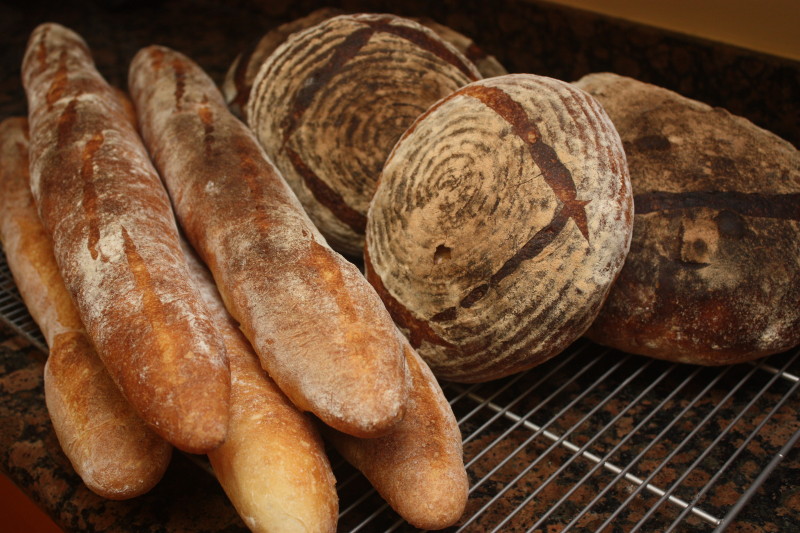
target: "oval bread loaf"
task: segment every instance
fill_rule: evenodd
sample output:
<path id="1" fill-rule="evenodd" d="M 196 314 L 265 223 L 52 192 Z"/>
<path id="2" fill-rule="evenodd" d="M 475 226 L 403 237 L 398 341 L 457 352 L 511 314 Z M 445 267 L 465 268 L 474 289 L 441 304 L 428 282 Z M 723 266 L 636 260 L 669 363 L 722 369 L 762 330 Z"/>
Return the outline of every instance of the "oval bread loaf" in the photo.
<path id="1" fill-rule="evenodd" d="M 789 143 L 745 119 L 659 87 L 607 72 L 586 76 L 576 84 L 596 97 L 604 106 L 623 139 L 628 158 L 635 205 L 633 241 L 628 259 L 598 318 L 587 334 L 592 340 L 629 352 L 683 362 L 712 365 L 737 363 L 800 345 L 800 152 Z"/>
<path id="2" fill-rule="evenodd" d="M 170 462 L 172 447 L 148 427 L 123 397 L 95 351 L 60 275 L 49 240 L 42 226 L 30 191 L 28 168 L 28 120 L 21 118 L 8 118 L 0 124 L 0 235 L 9 268 L 25 304 L 45 337 L 50 351 L 44 369 L 44 388 L 46 405 L 57 437 L 66 456 L 87 487 L 102 497 L 118 500 L 132 498 L 147 492 L 158 483 Z"/>
<path id="3" fill-rule="evenodd" d="M 484 381 L 529 368 L 562 351 L 586 330 L 596 315 L 625 258 L 631 237 L 632 203 L 625 156 L 618 135 L 599 104 L 586 93 L 558 80 L 527 74 L 512 74 L 472 83 L 437 103 L 408 129 L 387 159 L 369 214 L 365 260 L 367 274 L 396 320 L 439 378 L 460 381 Z"/>
<path id="4" fill-rule="evenodd" d="M 480 76 L 473 64 L 431 30 L 413 21 L 389 15 L 338 15 L 306 30 L 292 34 L 262 65 L 254 82 L 247 106 L 247 120 L 267 153 L 282 173 L 313 221 L 334 249 L 344 254 L 361 257 L 366 214 L 383 162 L 394 144 L 409 124 L 432 103 Z"/>

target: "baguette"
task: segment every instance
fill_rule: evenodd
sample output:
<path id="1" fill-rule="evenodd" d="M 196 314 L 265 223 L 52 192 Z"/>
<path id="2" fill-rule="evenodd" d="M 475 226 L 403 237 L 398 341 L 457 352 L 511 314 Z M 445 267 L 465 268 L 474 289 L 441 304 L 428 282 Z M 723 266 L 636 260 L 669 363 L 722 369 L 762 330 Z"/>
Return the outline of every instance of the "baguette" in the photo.
<path id="1" fill-rule="evenodd" d="M 230 382 L 223 344 L 190 278 L 180 247 L 178 232 L 166 192 L 119 98 L 94 67 L 88 47 L 81 37 L 63 26 L 49 23 L 38 26 L 31 35 L 22 64 L 22 78 L 29 104 L 31 189 L 46 233 L 53 243 L 56 261 L 84 325 L 108 371 L 132 406 L 161 436 L 185 452 L 202 453 L 218 446 L 224 439 L 227 426 Z"/>
<path id="2" fill-rule="evenodd" d="M 231 395 L 231 415 L 226 442 L 208 454 L 214 473 L 240 515 L 253 532 L 277 531 L 284 532 L 335 532 L 338 518 L 338 499 L 334 477 L 319 433 L 309 417 L 297 410 L 260 367 L 257 356 L 225 308 L 208 270 L 202 265 L 187 245 L 185 251 L 190 270 L 223 336 L 230 362 L 232 386 Z"/>
<path id="3" fill-rule="evenodd" d="M 404 349 L 411 375 L 412 385 L 405 417 L 390 434 L 376 439 L 360 439 L 332 430 L 324 430 L 324 435 L 344 458 L 364 474 L 376 489 L 397 513 L 415 527 L 423 529 L 440 529 L 453 525 L 463 515 L 468 497 L 468 480 L 463 461 L 462 439 L 458 425 L 451 408 L 432 372 L 407 341 Z"/>
<path id="4" fill-rule="evenodd" d="M 214 83 L 196 64 L 178 52 L 153 45 L 140 51 L 132 62 L 129 75 L 130 90 L 146 144 L 165 181 L 181 225 L 190 243 L 209 267 L 226 305 L 259 355 L 262 365 L 299 409 L 312 412 L 324 422 L 349 434 L 374 437 L 387 432 L 401 419 L 408 391 L 403 353 L 390 316 L 360 271 L 329 247 L 247 127 L 231 114 Z"/>
<path id="5" fill-rule="evenodd" d="M 88 488 L 102 497 L 113 499 L 127 499 L 143 494 L 157 484 L 169 464 L 172 447 L 152 431 L 138 416 L 122 396 L 92 347 L 57 268 L 50 243 L 41 225 L 29 188 L 27 122 L 26 118 L 8 118 L 0 124 L 0 234 L 9 267 L 22 297 L 31 315 L 40 327 L 49 348 L 49 355 L 44 368 L 45 399 L 55 432 L 65 454 Z"/>

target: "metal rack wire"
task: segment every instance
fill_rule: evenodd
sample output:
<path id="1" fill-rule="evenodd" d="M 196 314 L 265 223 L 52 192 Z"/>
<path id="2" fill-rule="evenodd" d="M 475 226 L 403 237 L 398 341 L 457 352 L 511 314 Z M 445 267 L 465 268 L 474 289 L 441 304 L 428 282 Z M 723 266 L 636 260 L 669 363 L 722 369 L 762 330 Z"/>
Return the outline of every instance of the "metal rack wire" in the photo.
<path id="1" fill-rule="evenodd" d="M 729 525 L 800 438 L 800 408 L 797 391 L 800 382 L 800 349 L 776 355 L 751 364 L 712 368 L 675 364 L 617 352 L 581 339 L 558 357 L 530 371 L 485 384 L 441 384 L 459 422 L 470 481 L 470 502 L 461 524 L 450 531 L 485 531 L 604 530 L 612 523 L 617 531 L 671 531 L 688 528 L 694 531 L 721 531 Z M 340 494 L 340 531 L 415 531 L 394 513 L 361 475 L 331 451 Z M 0 253 L 0 314 L 10 326 L 45 351 L 45 342 L 18 295 L 4 258 Z"/>

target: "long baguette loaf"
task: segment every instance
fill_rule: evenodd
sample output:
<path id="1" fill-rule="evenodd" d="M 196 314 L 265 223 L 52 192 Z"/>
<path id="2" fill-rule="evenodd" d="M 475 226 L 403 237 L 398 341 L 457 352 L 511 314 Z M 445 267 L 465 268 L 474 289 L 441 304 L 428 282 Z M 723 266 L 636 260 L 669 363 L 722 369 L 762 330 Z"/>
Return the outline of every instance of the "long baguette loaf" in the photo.
<path id="1" fill-rule="evenodd" d="M 335 532 L 338 518 L 338 499 L 335 482 L 321 437 L 310 418 L 296 409 L 259 365 L 258 357 L 225 308 L 211 275 L 186 245 L 185 251 L 190 270 L 224 338 L 231 368 L 231 416 L 227 440 L 208 455 L 215 474 L 234 506 L 253 532 Z"/>
<path id="2" fill-rule="evenodd" d="M 328 429 L 323 433 L 345 459 L 362 472 L 395 511 L 411 524 L 421 529 L 441 529 L 455 524 L 464 512 L 468 496 L 468 480 L 463 461 L 462 437 L 452 410 L 430 369 L 411 346 L 405 341 L 405 352 L 412 379 L 412 387 L 405 417 L 390 434 L 374 439 L 360 439 Z"/>
<path id="3" fill-rule="evenodd" d="M 45 399 L 52 423 L 62 448 L 76 471 L 90 489 L 101 496 L 112 499 L 126 499 L 145 493 L 160 480 L 170 461 L 172 447 L 157 435 L 140 419 L 122 396 L 95 352 L 84 330 L 77 312 L 59 274 L 50 243 L 40 223 L 29 187 L 27 119 L 11 118 L 0 123 L 0 234 L 8 264 L 24 302 L 43 333 L 50 350 L 44 371 Z"/>
<path id="4" fill-rule="evenodd" d="M 324 422 L 344 432 L 361 436 L 373 436 L 387 432 L 402 418 L 408 391 L 405 365 L 395 327 L 382 302 L 356 267 L 329 248 L 249 129 L 231 114 L 214 83 L 196 64 L 178 52 L 154 45 L 138 52 L 130 66 L 130 89 L 146 144 L 167 185 L 179 220 L 190 242 L 211 270 L 226 305 L 259 355 L 263 367 L 299 409 L 313 412 Z"/>
<path id="5" fill-rule="evenodd" d="M 71 30 L 50 22 L 36 28 L 30 38 L 22 65 L 23 82 L 28 99 L 30 127 L 31 187 L 45 230 L 51 239 L 59 269 L 93 344 L 121 391 L 138 413 L 165 439 L 185 451 L 198 453 L 210 450 L 222 443 L 227 427 L 230 382 L 224 346 L 188 273 L 168 196 L 117 96 L 96 70 L 85 42 Z"/>

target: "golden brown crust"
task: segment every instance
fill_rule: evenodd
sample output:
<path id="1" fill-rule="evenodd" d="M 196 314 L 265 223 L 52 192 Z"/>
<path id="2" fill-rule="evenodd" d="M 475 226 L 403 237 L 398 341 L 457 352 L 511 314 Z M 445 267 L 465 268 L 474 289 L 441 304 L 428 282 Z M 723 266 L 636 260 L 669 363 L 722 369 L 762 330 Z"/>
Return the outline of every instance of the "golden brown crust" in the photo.
<path id="1" fill-rule="evenodd" d="M 346 432 L 364 436 L 386 433 L 402 416 L 407 393 L 403 354 L 391 318 L 375 293 L 358 269 L 328 247 L 247 127 L 228 112 L 221 95 L 209 77 L 187 57 L 163 47 L 147 47 L 138 53 L 130 67 L 131 90 L 145 139 L 170 191 L 179 220 L 188 238 L 213 273 L 225 303 L 260 356 L 263 367 L 300 409 L 311 411 L 327 423 Z"/>
<path id="2" fill-rule="evenodd" d="M 408 125 L 432 103 L 471 81 L 481 77 L 474 65 L 452 46 L 431 30 L 411 20 L 390 15 L 358 14 L 333 17 L 317 25 L 292 35 L 264 60 L 254 81 L 247 107 L 248 123 L 313 220 L 333 248 L 348 255 L 361 256 L 366 214 L 382 165 L 392 147 Z"/>
<path id="3" fill-rule="evenodd" d="M 463 514 L 468 496 L 468 480 L 463 461 L 462 437 L 452 410 L 431 371 L 406 341 L 405 352 L 412 381 L 412 389 L 405 418 L 391 434 L 375 439 L 360 439 L 329 430 L 325 434 L 342 456 L 362 472 L 398 514 L 414 526 L 423 529 L 441 529 L 455 524 Z"/>
<path id="4" fill-rule="evenodd" d="M 119 98 L 95 69 L 87 46 L 79 36 L 58 24 L 42 24 L 32 33 L 23 62 L 22 74 L 29 105 L 31 148 L 31 187 L 45 230 L 53 244 L 60 271 L 96 350 L 126 398 L 148 424 L 173 445 L 190 452 L 206 452 L 224 441 L 228 415 L 229 375 L 222 342 L 190 280 L 179 245 L 178 232 L 166 192 Z"/>
<path id="5" fill-rule="evenodd" d="M 232 384 L 230 424 L 226 442 L 208 454 L 214 473 L 240 515 L 252 532 L 310 532 L 331 533 L 336 531 L 338 516 L 338 499 L 334 478 L 321 438 L 309 417 L 298 411 L 260 367 L 257 356 L 225 308 L 211 276 L 185 244 L 185 251 L 190 270 L 223 336 L 230 362 Z"/>
<path id="6" fill-rule="evenodd" d="M 112 499 L 126 499 L 145 493 L 160 480 L 171 458 L 171 446 L 153 432 L 136 414 L 122 396 L 95 352 L 84 330 L 77 312 L 59 274 L 50 243 L 40 223 L 29 188 L 27 121 L 23 118 L 11 118 L 0 123 L 0 234 L 9 267 L 25 303 L 44 335 L 50 349 L 44 372 L 45 400 L 56 434 L 67 457 L 87 486 L 101 496 Z"/>
<path id="7" fill-rule="evenodd" d="M 631 237 L 632 203 L 624 152 L 612 124 L 594 98 L 561 81 L 528 74 L 514 74 L 471 83 L 433 105 L 408 128 L 387 159 L 369 213 L 365 262 L 367 275 L 408 337 L 439 378 L 468 382 L 491 380 L 529 368 L 561 352 L 587 330 L 624 261 Z"/>
<path id="8" fill-rule="evenodd" d="M 715 365 L 736 363 L 789 349 L 800 342 L 800 152 L 789 143 L 741 118 L 659 87 L 607 72 L 586 76 L 575 84 L 594 95 L 602 103 L 621 135 L 628 157 L 635 208 L 633 239 L 627 261 L 601 313 L 587 335 L 594 340 L 625 351 L 688 363 Z"/>

